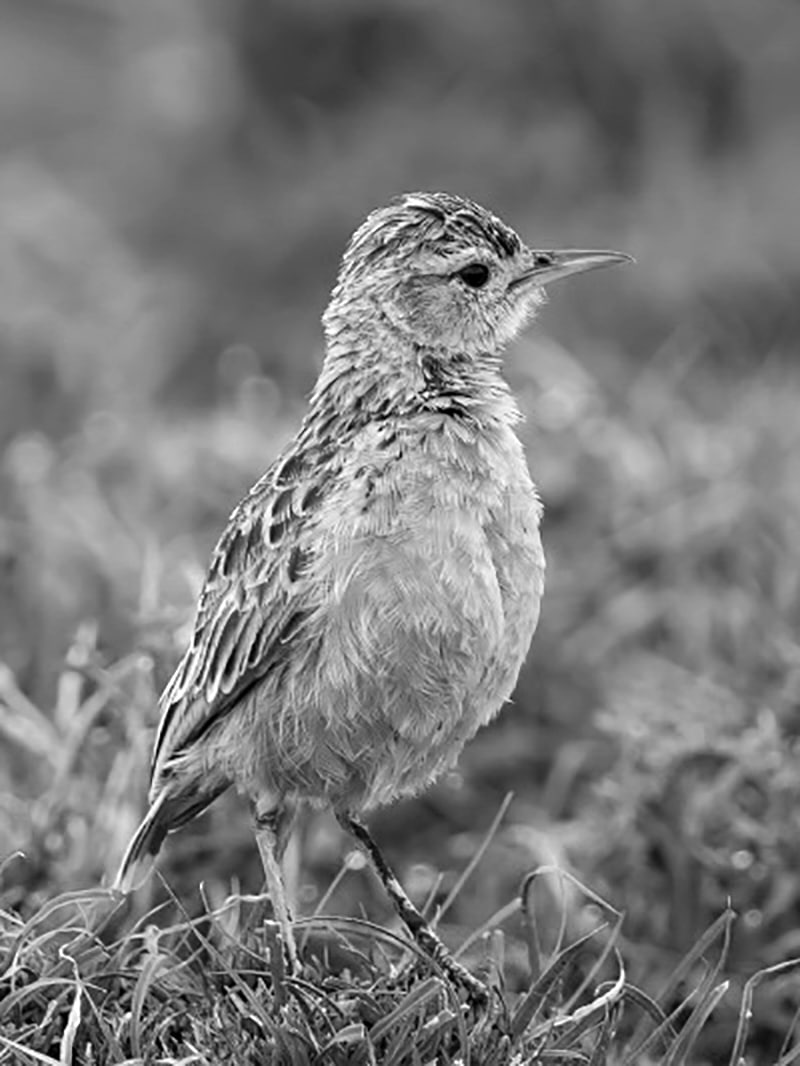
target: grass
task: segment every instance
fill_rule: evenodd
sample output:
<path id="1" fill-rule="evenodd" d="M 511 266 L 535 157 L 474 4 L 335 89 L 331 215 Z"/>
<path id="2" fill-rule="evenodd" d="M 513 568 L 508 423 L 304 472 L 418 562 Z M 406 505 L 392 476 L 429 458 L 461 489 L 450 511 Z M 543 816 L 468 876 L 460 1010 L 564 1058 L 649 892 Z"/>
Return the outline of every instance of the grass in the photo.
<path id="1" fill-rule="evenodd" d="M 563 871 L 543 868 L 527 876 L 517 901 L 485 926 L 482 971 L 494 990 L 490 1008 L 476 1013 L 408 940 L 365 920 L 314 915 L 297 923 L 303 954 L 303 971 L 297 976 L 286 974 L 276 925 L 258 918 L 265 897 L 232 896 L 195 918 L 164 925 L 153 911 L 115 935 L 125 902 L 112 892 L 96 889 L 58 896 L 25 922 L 6 911 L 0 917 L 0 1059 L 22 1063 L 220 1063 L 382 1063 L 393 1066 L 423 1062 L 501 1064 L 533 1062 L 656 1064 L 674 1066 L 693 1061 L 699 1036 L 730 986 L 723 976 L 735 914 L 726 910 L 687 953 L 657 996 L 649 995 L 627 980 L 621 949 L 622 915 L 576 883 L 594 914 L 594 927 L 571 943 L 565 940 L 566 912 L 556 941 L 548 951 L 542 941 L 553 937 L 550 923 L 540 930 L 532 895 L 544 879 L 564 879 Z M 517 911 L 523 915 L 530 975 L 525 991 L 510 996 L 503 983 L 503 923 Z M 754 990 L 761 981 L 800 967 L 797 958 L 753 975 L 743 989 L 729 1066 L 744 1062 Z M 800 1056 L 793 1024 L 786 1033 L 778 1062 L 786 1066 Z"/>
<path id="2" fill-rule="evenodd" d="M 276 925 L 261 918 L 265 897 L 233 895 L 201 915 L 166 924 L 155 911 L 125 923 L 126 900 L 104 889 L 68 893 L 52 900 L 25 922 L 7 910 L 0 913 L 0 1060 L 21 1063 L 191 1063 L 382 1063 L 388 1066 L 414 1066 L 420 1062 L 502 1064 L 537 1062 L 676 1066 L 693 1061 L 700 1035 L 730 987 L 724 975 L 736 915 L 728 908 L 685 954 L 657 995 L 649 995 L 627 979 L 622 952 L 623 916 L 571 878 L 568 887 L 582 895 L 591 929 L 570 942 L 566 939 L 567 911 L 563 908 L 554 943 L 552 921 L 540 927 L 534 895 L 544 884 L 549 905 L 566 888 L 563 870 L 543 867 L 526 876 L 518 899 L 487 923 L 480 935 L 484 951 L 480 969 L 494 991 L 489 1008 L 475 1012 L 409 940 L 363 919 L 330 917 L 317 913 L 297 923 L 304 967 L 298 976 L 286 973 Z M 735 1035 L 726 1061 L 735 1066 L 744 1062 L 756 988 L 761 982 L 798 969 L 800 958 L 754 973 L 741 991 Z M 522 916 L 529 971 L 525 990 L 512 996 L 504 985 L 504 926 L 517 912 Z M 787 1030 L 776 1063 L 787 1066 L 800 1056 L 795 1017 Z"/>

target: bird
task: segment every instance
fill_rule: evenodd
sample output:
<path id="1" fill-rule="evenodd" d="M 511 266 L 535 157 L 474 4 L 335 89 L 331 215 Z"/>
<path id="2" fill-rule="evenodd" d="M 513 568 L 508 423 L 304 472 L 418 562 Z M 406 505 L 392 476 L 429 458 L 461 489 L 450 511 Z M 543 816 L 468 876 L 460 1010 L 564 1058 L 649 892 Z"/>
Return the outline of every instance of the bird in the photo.
<path id="1" fill-rule="evenodd" d="M 300 429 L 233 511 L 211 557 L 188 647 L 163 692 L 152 758 L 149 806 L 122 859 L 114 887 L 127 894 L 145 878 L 167 834 L 188 823 L 231 786 L 247 797 L 275 918 L 292 970 L 300 966 L 279 862 L 299 803 L 329 808 L 369 857 L 400 917 L 422 949 L 475 1000 L 486 999 L 486 986 L 455 959 L 412 903 L 362 820 L 365 812 L 421 791 L 453 765 L 464 745 L 509 700 L 538 621 L 546 566 L 540 534 L 542 507 L 518 434 L 521 411 L 503 374 L 502 351 L 536 315 L 551 281 L 632 258 L 614 251 L 534 250 L 497 216 L 465 197 L 443 192 L 413 192 L 401 195 L 369 214 L 348 242 L 324 317 L 325 356 Z"/>

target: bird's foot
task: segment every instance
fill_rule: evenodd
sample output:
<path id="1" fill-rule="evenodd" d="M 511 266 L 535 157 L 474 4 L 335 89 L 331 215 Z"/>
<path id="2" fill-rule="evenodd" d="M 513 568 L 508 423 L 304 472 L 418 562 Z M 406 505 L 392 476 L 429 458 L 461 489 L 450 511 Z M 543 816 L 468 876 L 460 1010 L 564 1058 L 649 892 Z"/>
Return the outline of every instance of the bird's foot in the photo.
<path id="1" fill-rule="evenodd" d="M 267 944 L 271 970 L 276 977 L 288 976 L 293 977 L 299 976 L 302 969 L 292 927 L 279 922 L 267 920 L 264 924 L 267 936 Z"/>
<path id="2" fill-rule="evenodd" d="M 452 983 L 463 991 L 469 1004 L 476 1009 L 485 1010 L 491 1001 L 491 991 L 484 983 L 453 957 L 438 937 L 428 927 L 415 931 L 417 942 L 430 958 L 441 968 Z"/>

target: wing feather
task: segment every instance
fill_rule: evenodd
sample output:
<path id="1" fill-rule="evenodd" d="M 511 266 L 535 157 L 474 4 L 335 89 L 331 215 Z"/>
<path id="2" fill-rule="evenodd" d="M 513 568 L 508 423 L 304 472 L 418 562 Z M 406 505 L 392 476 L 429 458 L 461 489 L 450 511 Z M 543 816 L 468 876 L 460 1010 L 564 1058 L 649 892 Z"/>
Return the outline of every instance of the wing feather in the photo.
<path id="1" fill-rule="evenodd" d="M 198 606 L 191 643 L 161 696 L 161 715 L 154 747 L 151 772 L 151 792 L 156 793 L 172 759 L 201 737 L 238 703 L 246 691 L 286 656 L 286 644 L 304 616 L 304 578 L 311 556 L 308 533 L 325 495 L 325 485 L 331 474 L 309 484 L 308 470 L 320 473 L 324 466 L 319 455 L 292 454 L 280 458 L 235 509 L 213 553 Z"/>

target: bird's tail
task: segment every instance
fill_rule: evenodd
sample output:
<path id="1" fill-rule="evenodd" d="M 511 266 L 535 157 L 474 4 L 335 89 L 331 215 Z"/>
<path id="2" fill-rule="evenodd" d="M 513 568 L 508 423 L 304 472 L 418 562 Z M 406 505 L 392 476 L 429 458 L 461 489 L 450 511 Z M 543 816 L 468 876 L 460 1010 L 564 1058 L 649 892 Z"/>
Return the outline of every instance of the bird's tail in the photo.
<path id="1" fill-rule="evenodd" d="M 127 894 L 140 886 L 146 879 L 153 865 L 164 839 L 171 827 L 169 819 L 165 816 L 167 804 L 167 792 L 164 790 L 156 797 L 129 843 L 121 862 L 114 884 L 114 889 Z"/>
<path id="2" fill-rule="evenodd" d="M 157 794 L 127 847 L 114 882 L 114 889 L 127 894 L 143 884 L 150 872 L 166 835 L 196 817 L 220 794 L 228 787 L 226 783 L 214 790 L 202 793 L 175 792 L 168 784 Z"/>

